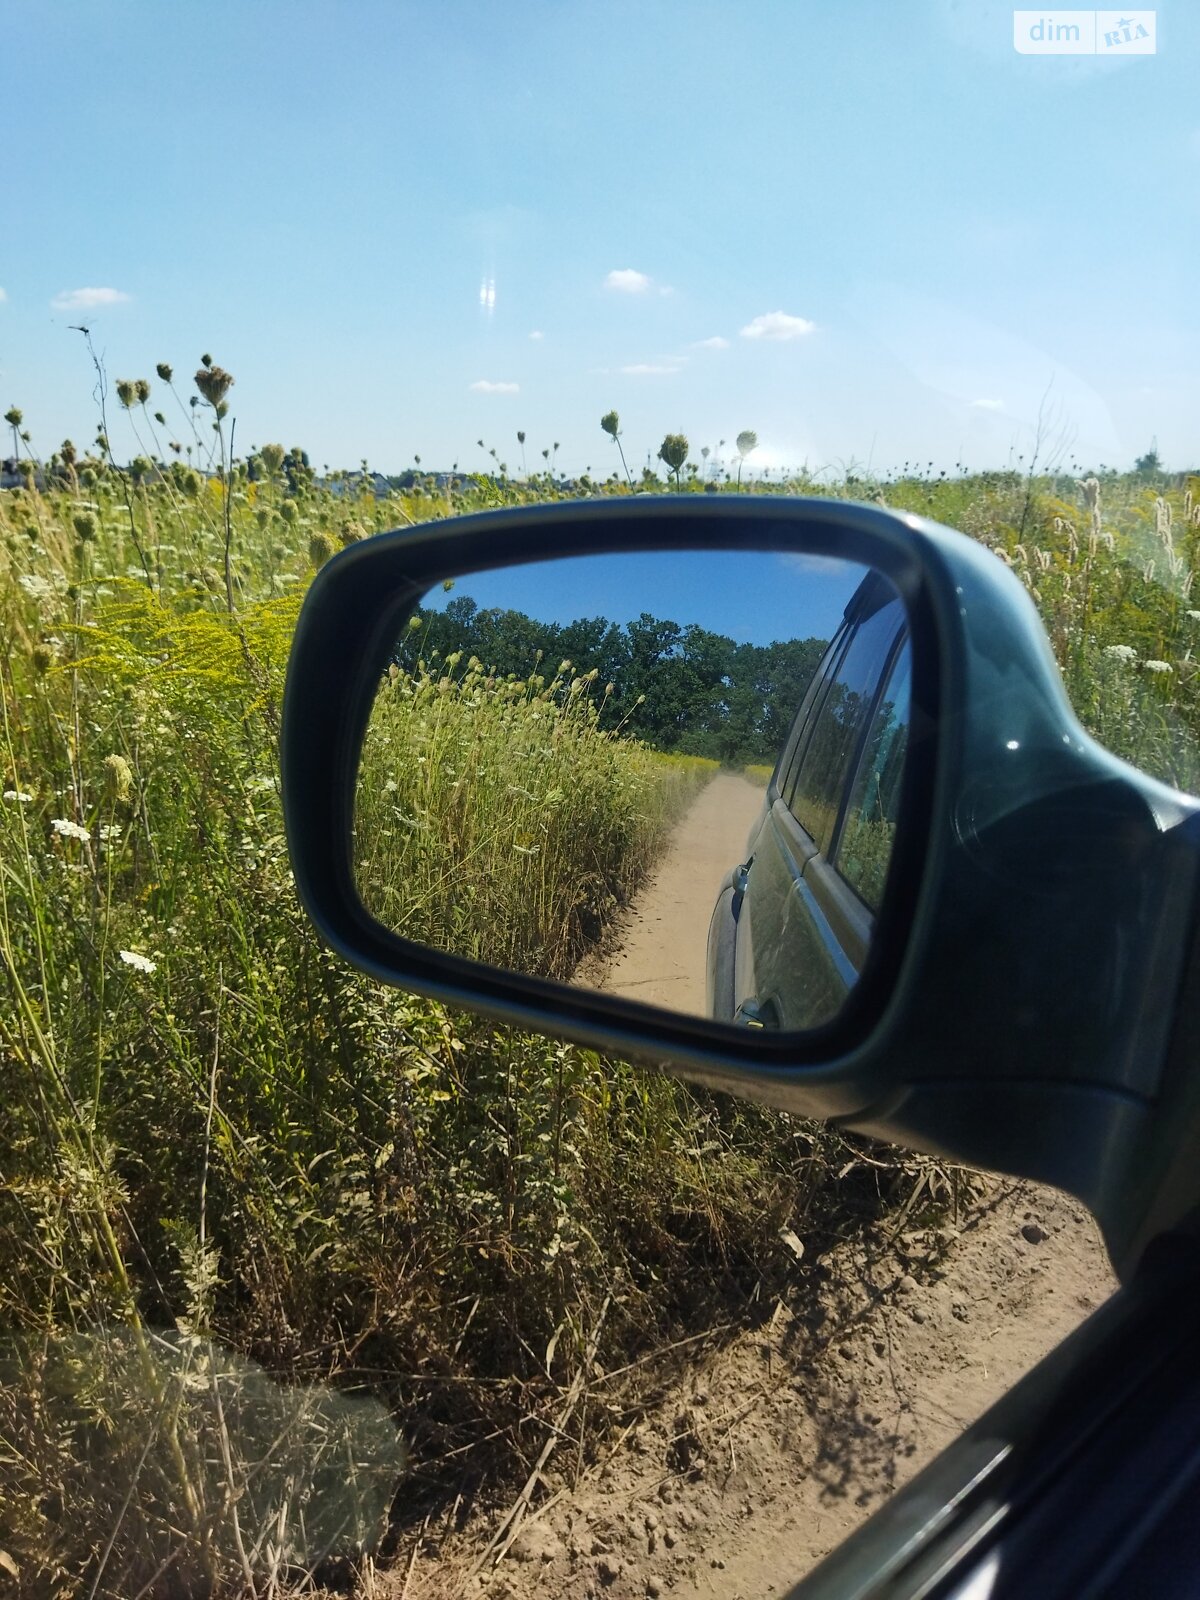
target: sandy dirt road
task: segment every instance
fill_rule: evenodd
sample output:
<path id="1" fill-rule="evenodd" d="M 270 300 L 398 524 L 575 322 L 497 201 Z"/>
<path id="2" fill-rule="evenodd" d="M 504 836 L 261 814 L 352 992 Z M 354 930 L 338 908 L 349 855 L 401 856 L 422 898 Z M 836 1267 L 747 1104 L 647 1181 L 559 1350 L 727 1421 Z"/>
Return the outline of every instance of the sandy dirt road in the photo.
<path id="1" fill-rule="evenodd" d="M 1116 1286 L 1097 1229 L 1081 1205 L 1055 1191 L 990 1177 L 956 1224 L 896 1231 L 888 1222 L 812 1263 L 796 1262 L 797 1293 L 765 1310 L 761 1325 L 724 1344 L 699 1340 L 684 1375 L 651 1402 L 587 1472 L 556 1458 L 530 1504 L 530 1514 L 502 1561 L 474 1570 L 506 1506 L 421 1542 L 398 1585 L 370 1591 L 420 1600 L 484 1594 L 500 1600 L 572 1600 L 583 1597 L 745 1600 L 783 1594 L 1081 1322 Z M 606 966 L 595 965 L 588 981 L 632 998 L 703 1012 L 706 931 L 717 885 L 744 852 L 764 791 L 724 773 L 705 789 L 681 822 L 659 866 L 609 942 Z"/>
<path id="2" fill-rule="evenodd" d="M 706 1011 L 706 957 L 709 922 L 720 884 L 731 868 L 746 859 L 747 840 L 764 802 L 765 791 L 737 774 L 721 772 L 708 783 L 676 827 L 666 851 L 643 890 L 610 935 L 607 958 L 589 963 L 582 980 L 607 992 L 701 1016 Z"/>

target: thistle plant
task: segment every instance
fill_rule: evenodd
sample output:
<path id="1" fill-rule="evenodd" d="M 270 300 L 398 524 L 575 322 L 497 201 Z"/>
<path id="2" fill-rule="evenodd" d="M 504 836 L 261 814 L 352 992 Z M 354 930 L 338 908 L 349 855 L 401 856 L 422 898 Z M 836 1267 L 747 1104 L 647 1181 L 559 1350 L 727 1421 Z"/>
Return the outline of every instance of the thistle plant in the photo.
<path id="1" fill-rule="evenodd" d="M 628 485 L 632 489 L 632 481 L 624 455 L 621 439 L 621 435 L 618 412 L 614 409 L 604 414 L 601 419 L 601 426 L 604 432 L 609 435 L 617 445 Z"/>
<path id="2" fill-rule="evenodd" d="M 207 354 L 201 357 L 201 365 L 194 375 L 195 386 L 214 412 L 214 425 L 219 449 L 224 518 L 224 577 L 227 609 L 231 616 L 234 611 L 234 583 L 232 563 L 233 530 L 231 500 L 232 494 L 231 468 L 232 446 L 232 430 L 228 454 L 222 423 L 228 412 L 226 397 L 235 380 L 229 372 L 213 363 Z"/>
<path id="3" fill-rule="evenodd" d="M 23 418 L 23 413 L 17 406 L 13 405 L 4 414 L 4 420 L 10 427 L 13 437 L 13 451 L 14 459 L 20 459 L 20 428 Z"/>
<path id="4" fill-rule="evenodd" d="M 658 451 L 659 458 L 675 473 L 676 487 L 680 488 L 681 480 L 680 475 L 687 458 L 689 446 L 686 436 L 682 434 L 666 434 Z"/>

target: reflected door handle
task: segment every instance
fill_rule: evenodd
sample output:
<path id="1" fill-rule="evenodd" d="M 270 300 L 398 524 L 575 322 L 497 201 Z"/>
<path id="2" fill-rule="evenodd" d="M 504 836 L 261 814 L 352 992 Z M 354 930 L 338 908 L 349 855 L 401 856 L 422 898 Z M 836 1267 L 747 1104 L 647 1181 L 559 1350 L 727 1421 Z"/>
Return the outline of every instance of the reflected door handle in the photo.
<path id="1" fill-rule="evenodd" d="M 759 1028 L 779 1029 L 778 1013 L 773 1002 L 769 1000 L 762 1002 L 752 997 L 744 1001 L 738 1006 L 734 1019 L 735 1025 Z"/>

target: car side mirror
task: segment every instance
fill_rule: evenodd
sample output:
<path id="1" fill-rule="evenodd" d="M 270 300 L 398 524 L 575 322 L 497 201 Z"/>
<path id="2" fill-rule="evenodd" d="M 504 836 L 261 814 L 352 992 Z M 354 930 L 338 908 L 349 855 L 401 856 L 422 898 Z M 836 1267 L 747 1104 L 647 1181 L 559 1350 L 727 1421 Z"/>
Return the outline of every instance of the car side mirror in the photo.
<path id="1" fill-rule="evenodd" d="M 288 673 L 283 720 L 284 809 L 297 890 L 325 940 L 366 972 L 446 1002 L 657 1065 L 694 1081 L 953 1158 L 1059 1185 L 1096 1209 L 1116 1251 L 1135 1249 L 1162 1196 L 1129 1201 L 1162 1097 L 1179 1094 L 1172 1030 L 1191 937 L 1198 803 L 1138 773 L 1096 745 L 1073 716 L 1037 614 L 1019 582 L 979 543 L 915 517 L 834 500 L 679 495 L 544 506 L 465 517 L 352 545 L 319 572 L 303 606 Z"/>

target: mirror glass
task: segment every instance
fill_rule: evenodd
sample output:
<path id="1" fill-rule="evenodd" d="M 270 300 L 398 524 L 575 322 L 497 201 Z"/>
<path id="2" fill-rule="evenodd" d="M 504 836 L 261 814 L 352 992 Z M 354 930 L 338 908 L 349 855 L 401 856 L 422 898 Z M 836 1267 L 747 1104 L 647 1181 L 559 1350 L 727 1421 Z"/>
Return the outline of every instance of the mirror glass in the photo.
<path id="1" fill-rule="evenodd" d="M 903 603 L 883 576 L 843 560 L 774 552 L 683 551 L 563 559 L 460 576 L 434 588 L 399 630 L 371 713 L 359 772 L 355 822 L 356 879 L 365 906 L 389 931 L 476 960 L 747 1027 L 810 1029 L 835 1017 L 863 966 L 891 857 L 909 724 L 909 649 Z"/>

